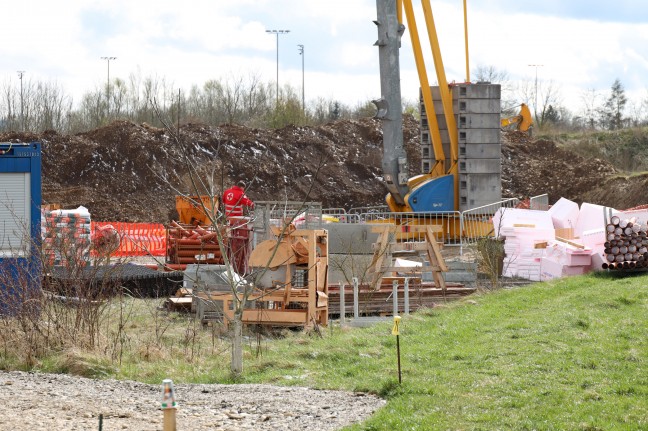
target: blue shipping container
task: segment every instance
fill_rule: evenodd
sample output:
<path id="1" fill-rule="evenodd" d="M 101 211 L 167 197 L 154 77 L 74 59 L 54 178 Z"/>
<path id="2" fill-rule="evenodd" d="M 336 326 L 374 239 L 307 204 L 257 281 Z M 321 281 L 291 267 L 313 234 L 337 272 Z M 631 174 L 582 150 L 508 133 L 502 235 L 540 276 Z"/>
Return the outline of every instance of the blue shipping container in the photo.
<path id="1" fill-rule="evenodd" d="M 0 314 L 13 315 L 25 312 L 37 312 L 39 307 L 37 299 L 40 295 L 42 279 L 42 269 L 40 255 L 41 233 L 41 144 L 37 142 L 30 143 L 0 143 Z"/>

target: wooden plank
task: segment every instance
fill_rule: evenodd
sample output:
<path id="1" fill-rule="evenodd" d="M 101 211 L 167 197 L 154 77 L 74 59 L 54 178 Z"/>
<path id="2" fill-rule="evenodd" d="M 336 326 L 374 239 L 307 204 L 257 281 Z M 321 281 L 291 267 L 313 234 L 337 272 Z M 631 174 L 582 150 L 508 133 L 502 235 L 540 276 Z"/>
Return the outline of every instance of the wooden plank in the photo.
<path id="1" fill-rule="evenodd" d="M 425 266 L 403 267 L 396 266 L 392 267 L 382 267 L 383 273 L 389 273 L 393 272 L 407 274 L 419 274 L 425 272 L 433 272 L 437 271 L 437 272 L 441 271 L 440 267 L 436 266 Z M 383 275 L 383 280 L 389 276 Z"/>
<path id="2" fill-rule="evenodd" d="M 392 243 L 390 246 L 392 251 L 396 252 L 399 251 L 423 251 L 427 249 L 427 242 L 403 242 L 401 243 Z M 371 246 L 375 248 L 376 244 L 375 243 Z"/>
<path id="3" fill-rule="evenodd" d="M 558 241 L 563 242 L 572 246 L 576 248 L 583 249 L 585 248 L 585 245 L 563 238 L 557 236 L 554 238 Z"/>

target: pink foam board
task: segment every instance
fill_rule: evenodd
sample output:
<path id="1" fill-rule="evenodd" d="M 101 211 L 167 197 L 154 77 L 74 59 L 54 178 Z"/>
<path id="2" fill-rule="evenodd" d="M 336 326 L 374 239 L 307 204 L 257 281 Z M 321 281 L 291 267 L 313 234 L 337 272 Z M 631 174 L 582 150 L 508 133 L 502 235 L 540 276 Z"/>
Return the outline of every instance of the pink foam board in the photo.
<path id="1" fill-rule="evenodd" d="M 606 226 L 606 221 L 613 212 L 618 212 L 615 209 L 594 204 L 587 203 L 583 203 L 580 208 L 580 212 L 574 233 L 576 237 L 580 238 L 584 231 L 593 230 L 603 228 Z"/>
<path id="2" fill-rule="evenodd" d="M 578 204 L 570 200 L 561 197 L 555 204 L 551 206 L 547 212 L 551 215 L 552 221 L 555 228 L 575 228 L 580 212 Z"/>

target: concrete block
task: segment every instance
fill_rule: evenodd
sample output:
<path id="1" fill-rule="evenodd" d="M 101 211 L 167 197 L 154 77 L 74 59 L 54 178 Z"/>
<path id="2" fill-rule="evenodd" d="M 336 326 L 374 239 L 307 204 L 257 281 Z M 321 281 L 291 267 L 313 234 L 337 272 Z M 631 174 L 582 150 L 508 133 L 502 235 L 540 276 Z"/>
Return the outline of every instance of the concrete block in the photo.
<path id="1" fill-rule="evenodd" d="M 472 128 L 485 129 L 491 128 L 496 129 L 500 127 L 500 113 L 491 114 L 459 114 L 457 120 L 457 129 L 470 129 Z"/>
<path id="2" fill-rule="evenodd" d="M 492 195 L 492 193 L 499 193 L 501 196 L 501 175 L 497 173 L 484 174 L 459 174 L 459 181 L 460 195 L 465 191 L 467 195 L 473 195 L 477 196 L 480 194 Z M 501 200 L 500 198 L 495 201 Z"/>
<path id="3" fill-rule="evenodd" d="M 483 114 L 500 114 L 501 110 L 501 104 L 499 99 L 460 99 L 454 102 L 456 107 L 454 113 Z"/>
<path id="4" fill-rule="evenodd" d="M 470 145 L 459 143 L 459 159 L 501 159 L 501 144 L 474 144 Z"/>
<path id="5" fill-rule="evenodd" d="M 498 144 L 502 141 L 500 135 L 501 131 L 499 127 L 495 128 L 489 128 L 485 129 L 475 128 L 458 130 L 458 142 L 468 144 Z"/>
<path id="6" fill-rule="evenodd" d="M 460 201 L 459 210 L 464 211 L 476 208 L 487 206 L 497 202 L 501 201 L 501 191 L 498 195 L 498 193 L 485 194 L 483 199 L 479 199 L 472 195 L 464 197 L 460 196 Z"/>
<path id="7" fill-rule="evenodd" d="M 469 99 L 494 99 L 498 100 L 501 99 L 501 86 L 497 84 L 475 83 L 477 84 L 461 84 L 455 85 L 452 89 L 453 98 L 462 99 L 462 98 Z"/>
<path id="8" fill-rule="evenodd" d="M 501 159 L 497 158 L 498 159 L 460 159 L 458 169 L 459 173 L 476 174 L 499 174 L 501 171 Z"/>

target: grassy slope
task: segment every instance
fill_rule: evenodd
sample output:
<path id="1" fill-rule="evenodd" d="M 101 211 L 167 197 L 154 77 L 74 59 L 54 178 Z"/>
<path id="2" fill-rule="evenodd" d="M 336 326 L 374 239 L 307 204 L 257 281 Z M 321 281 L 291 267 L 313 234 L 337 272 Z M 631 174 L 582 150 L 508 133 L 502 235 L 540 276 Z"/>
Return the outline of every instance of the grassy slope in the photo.
<path id="1" fill-rule="evenodd" d="M 432 309 L 403 319 L 401 337 L 403 385 L 397 385 L 395 341 L 387 324 L 364 330 L 334 331 L 323 338 L 297 337 L 268 347 L 268 351 L 259 360 L 248 361 L 246 375 L 247 381 L 274 382 L 375 392 L 390 399 L 388 405 L 367 422 L 352 429 L 380 430 L 415 429 L 539 429 L 648 429 L 648 290 L 645 276 L 614 279 L 603 276 L 584 276 L 471 298 L 477 303 L 454 304 L 446 308 Z"/>
<path id="2" fill-rule="evenodd" d="M 247 342 L 242 381 L 295 385 L 376 393 L 388 399 L 388 404 L 365 423 L 350 428 L 354 430 L 496 430 L 648 430 L 648 276 L 614 278 L 600 274 L 569 278 L 481 295 L 404 317 L 401 326 L 403 385 L 398 385 L 395 342 L 390 322 L 363 329 L 322 328 L 323 337 L 291 332 L 283 339 L 257 344 L 253 336 Z M 181 314 L 159 315 L 163 320 L 165 350 L 157 350 L 152 319 L 157 302 L 146 302 L 148 307 L 128 323 L 127 345 L 133 344 L 120 365 L 104 355 L 79 353 L 75 350 L 42 361 L 38 368 L 43 371 L 68 372 L 97 377 L 112 377 L 156 383 L 169 376 L 176 382 L 229 382 L 229 345 Z M 258 357 L 255 351 L 260 347 L 262 354 Z"/>

